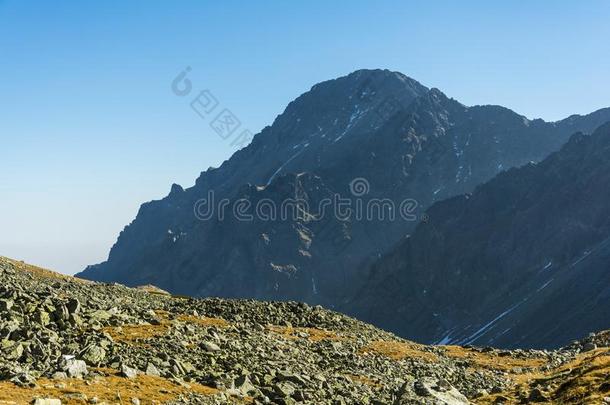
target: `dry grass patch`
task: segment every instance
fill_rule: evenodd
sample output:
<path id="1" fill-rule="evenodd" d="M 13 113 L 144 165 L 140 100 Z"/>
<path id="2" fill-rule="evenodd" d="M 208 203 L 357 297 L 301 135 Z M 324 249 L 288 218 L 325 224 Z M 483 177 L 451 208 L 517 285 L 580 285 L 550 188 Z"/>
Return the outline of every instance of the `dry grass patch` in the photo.
<path id="1" fill-rule="evenodd" d="M 591 356 L 585 356 L 576 362 L 571 364 L 570 372 L 567 376 L 564 369 L 564 380 L 552 394 L 552 398 L 563 403 L 603 403 L 603 398 L 610 395 L 610 356 L 607 352 L 602 354 L 595 354 Z"/>
<path id="2" fill-rule="evenodd" d="M 424 346 L 411 343 L 396 341 L 374 341 L 361 349 L 361 354 L 371 354 L 384 356 L 397 361 L 405 359 L 416 359 L 434 362 L 438 362 L 438 357 L 433 353 L 423 350 Z"/>
<path id="3" fill-rule="evenodd" d="M 114 341 L 119 342 L 133 344 L 142 343 L 147 340 L 164 336 L 168 333 L 172 325 L 172 321 L 168 320 L 169 314 L 167 311 L 157 310 L 155 312 L 159 318 L 159 325 L 145 324 L 125 325 L 114 327 L 106 327 L 102 329 L 112 337 Z M 219 318 L 198 317 L 190 315 L 178 315 L 175 320 L 182 322 L 205 327 L 212 327 L 225 328 L 231 326 L 228 322 Z"/>
<path id="4" fill-rule="evenodd" d="M 299 328 L 268 325 L 267 329 L 287 339 L 295 340 L 301 337 L 305 337 L 312 342 L 319 342 L 324 340 L 337 341 L 345 340 L 345 338 L 332 331 L 330 331 L 314 328 Z"/>
<path id="5" fill-rule="evenodd" d="M 182 322 L 193 324 L 201 326 L 210 327 L 227 328 L 231 324 L 223 319 L 219 318 L 199 317 L 191 315 L 179 315 L 176 319 Z"/>
<path id="6" fill-rule="evenodd" d="M 552 388 L 544 395 L 550 400 L 544 403 L 563 404 L 602 404 L 604 397 L 610 396 L 610 353 L 605 349 L 600 349 L 579 356 L 573 361 L 547 372 L 537 372 L 520 375 L 515 377 L 516 384 L 510 389 L 503 393 L 496 395 L 490 395 L 474 401 L 479 404 L 493 404 L 499 395 L 509 399 L 510 403 L 519 403 L 519 397 L 527 394 L 533 388 L 542 388 L 550 384 Z"/>
<path id="7" fill-rule="evenodd" d="M 116 370 L 103 369 L 104 377 L 100 377 L 89 380 L 69 379 L 58 381 L 43 379 L 37 380 L 37 388 L 25 388 L 19 387 L 9 382 L 0 382 L 0 403 L 13 404 L 30 404 L 35 398 L 51 398 L 60 399 L 62 403 L 68 405 L 85 404 L 89 399 L 97 397 L 100 402 L 130 404 L 132 398 L 139 398 L 142 404 L 162 404 L 176 399 L 180 396 L 192 393 L 209 396 L 221 392 L 216 389 L 195 383 L 182 386 L 164 378 L 142 375 L 134 379 L 128 379 L 119 376 Z"/>
<path id="8" fill-rule="evenodd" d="M 534 369 L 546 364 L 546 359 L 542 358 L 532 358 L 528 359 L 517 358 L 510 356 L 500 356 L 496 353 L 491 352 L 487 353 L 483 353 L 478 351 L 457 346 L 443 346 L 446 355 L 453 358 L 462 359 L 469 361 L 477 368 L 482 368 L 492 370 L 499 370 L 509 372 L 516 368 L 529 369 Z"/>

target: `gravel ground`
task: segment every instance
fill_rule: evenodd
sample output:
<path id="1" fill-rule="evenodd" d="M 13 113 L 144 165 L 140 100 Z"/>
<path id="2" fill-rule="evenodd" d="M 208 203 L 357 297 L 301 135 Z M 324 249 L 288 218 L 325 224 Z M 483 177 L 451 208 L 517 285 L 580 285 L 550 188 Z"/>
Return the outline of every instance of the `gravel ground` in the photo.
<path id="1" fill-rule="evenodd" d="M 597 349 L 598 340 L 577 343 L 561 351 L 507 351 L 485 348 L 419 345 L 332 311 L 293 302 L 271 302 L 173 297 L 151 286 L 139 289 L 89 282 L 65 276 L 0 257 L 0 402 L 51 404 L 64 403 L 186 403 L 219 404 L 229 403 L 280 404 L 462 404 L 490 401 L 502 404 L 502 392 L 509 392 L 525 375 L 550 372 L 575 359 L 579 352 Z M 526 389 L 524 399 L 544 393 Z"/>

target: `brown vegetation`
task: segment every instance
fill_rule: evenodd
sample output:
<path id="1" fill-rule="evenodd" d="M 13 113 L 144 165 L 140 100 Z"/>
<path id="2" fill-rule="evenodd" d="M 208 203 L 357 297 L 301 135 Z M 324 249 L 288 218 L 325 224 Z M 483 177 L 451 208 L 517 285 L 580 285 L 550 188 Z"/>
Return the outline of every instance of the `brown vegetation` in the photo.
<path id="1" fill-rule="evenodd" d="M 497 351 L 491 352 L 484 352 L 474 349 L 468 349 L 458 346 L 443 346 L 446 355 L 453 358 L 463 359 L 471 363 L 474 368 L 481 368 L 493 370 L 497 370 L 519 374 L 518 369 L 526 370 L 538 368 L 546 363 L 546 359 L 542 358 L 518 358 L 513 355 L 509 356 L 502 356 Z"/>
<path id="2" fill-rule="evenodd" d="M 0 404 L 30 404 L 35 398 L 51 398 L 60 399 L 62 403 L 68 405 L 85 404 L 93 398 L 97 398 L 99 402 L 116 403 L 131 403 L 131 398 L 139 398 L 142 404 L 161 404 L 176 399 L 182 395 L 193 393 L 204 395 L 214 395 L 220 392 L 215 389 L 195 383 L 180 385 L 169 380 L 159 377 L 140 375 L 133 379 L 127 379 L 118 375 L 117 370 L 101 369 L 99 371 L 103 376 L 85 380 L 77 379 L 69 379 L 57 381 L 46 379 L 37 380 L 37 388 L 23 388 L 6 381 L 0 382 Z"/>
<path id="3" fill-rule="evenodd" d="M 346 339 L 334 332 L 315 328 L 297 328 L 280 326 L 268 325 L 267 329 L 282 336 L 283 337 L 289 339 L 297 339 L 302 336 L 312 342 L 317 342 L 325 340 L 338 341 Z"/>
<path id="4" fill-rule="evenodd" d="M 538 371 L 521 375 L 515 377 L 516 384 L 510 389 L 498 394 L 485 396 L 474 401 L 478 404 L 494 404 L 501 397 L 505 399 L 507 404 L 513 404 L 522 403 L 533 389 L 538 389 L 546 399 L 537 401 L 538 403 L 555 404 L 603 404 L 605 397 L 610 397 L 610 351 L 606 348 L 579 355 L 576 359 L 562 366 L 546 371 Z"/>

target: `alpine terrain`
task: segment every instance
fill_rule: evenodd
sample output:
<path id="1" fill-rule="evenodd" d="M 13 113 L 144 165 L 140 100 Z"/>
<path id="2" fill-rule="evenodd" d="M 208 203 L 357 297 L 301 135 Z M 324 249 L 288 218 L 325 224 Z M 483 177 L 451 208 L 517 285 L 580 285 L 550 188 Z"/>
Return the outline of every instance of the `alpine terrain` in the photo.
<path id="1" fill-rule="evenodd" d="M 212 168 L 202 173 L 193 187 L 186 189 L 174 184 L 168 197 L 144 204 L 133 222 L 121 233 L 106 262 L 89 267 L 77 276 L 88 279 L 134 285 L 153 284 L 173 293 L 199 297 L 212 296 L 301 301 L 333 308 L 344 307 L 369 279 L 370 266 L 414 230 L 424 211 L 434 203 L 453 196 L 471 192 L 480 184 L 509 168 L 539 161 L 560 148 L 575 131 L 589 133 L 610 118 L 610 108 L 585 116 L 573 116 L 558 122 L 528 119 L 506 108 L 495 106 L 467 106 L 402 74 L 385 70 L 361 70 L 344 77 L 318 84 L 289 104 L 270 126 L 263 129 L 248 146 L 240 150 L 218 168 Z M 393 207 L 383 205 L 374 219 L 344 216 L 318 209 L 322 203 L 338 196 L 353 203 L 374 200 L 394 203 Z M 300 202 L 287 217 L 255 215 L 255 207 L 278 207 L 290 200 Z M 246 202 L 246 220 L 231 213 L 218 214 L 221 199 L 230 207 Z M 401 202 L 409 201 L 408 216 L 396 215 Z M 464 304 L 474 305 L 481 296 L 464 297 Z M 427 338 L 437 335 L 422 329 L 417 336 Z M 501 274 L 488 274 L 488 280 L 503 279 Z"/>
<path id="2" fill-rule="evenodd" d="M 363 323 L 331 311 L 301 303 L 189 298 L 175 297 L 151 286 L 133 289 L 118 285 L 100 284 L 70 277 L 0 257 L 0 403 L 8 404 L 60 405 L 65 404 L 333 404 L 407 405 L 418 404 L 464 405 L 471 404 L 553 403 L 607 403 L 610 399 L 610 332 L 601 332 L 556 351 L 526 350 L 501 350 L 468 346 L 426 346 L 407 341 Z"/>

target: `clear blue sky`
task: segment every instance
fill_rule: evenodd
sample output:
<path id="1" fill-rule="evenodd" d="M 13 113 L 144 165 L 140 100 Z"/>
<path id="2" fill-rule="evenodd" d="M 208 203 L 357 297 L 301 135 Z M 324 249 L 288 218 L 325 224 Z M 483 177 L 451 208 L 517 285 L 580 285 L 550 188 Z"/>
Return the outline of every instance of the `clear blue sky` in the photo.
<path id="1" fill-rule="evenodd" d="M 465 104 L 503 104 L 531 118 L 560 119 L 572 113 L 585 113 L 610 105 L 610 0 L 574 1 L 302 1 L 247 2 L 229 1 L 98 1 L 0 1 L 0 253 L 70 273 L 104 259 L 121 229 L 133 219 L 141 202 L 165 197 L 173 181 L 189 187 L 201 171 L 228 158 L 236 149 L 218 137 L 190 108 L 170 91 L 170 82 L 185 66 L 192 66 L 191 78 L 195 89 L 210 89 L 224 106 L 230 108 L 253 133 L 270 123 L 290 101 L 319 81 L 340 76 L 360 68 L 387 68 L 403 72 L 430 87 L 437 87 Z"/>

